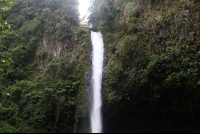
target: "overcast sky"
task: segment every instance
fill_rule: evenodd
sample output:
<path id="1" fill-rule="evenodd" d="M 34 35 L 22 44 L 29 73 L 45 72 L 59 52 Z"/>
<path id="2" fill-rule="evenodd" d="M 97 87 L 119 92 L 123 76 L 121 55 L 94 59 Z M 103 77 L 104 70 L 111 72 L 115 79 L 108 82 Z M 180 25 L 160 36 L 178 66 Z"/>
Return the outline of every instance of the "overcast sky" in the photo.
<path id="1" fill-rule="evenodd" d="M 79 8 L 80 16 L 81 20 L 85 15 L 88 15 L 88 12 L 87 12 L 90 5 L 90 3 L 88 3 L 92 0 L 79 0 Z"/>

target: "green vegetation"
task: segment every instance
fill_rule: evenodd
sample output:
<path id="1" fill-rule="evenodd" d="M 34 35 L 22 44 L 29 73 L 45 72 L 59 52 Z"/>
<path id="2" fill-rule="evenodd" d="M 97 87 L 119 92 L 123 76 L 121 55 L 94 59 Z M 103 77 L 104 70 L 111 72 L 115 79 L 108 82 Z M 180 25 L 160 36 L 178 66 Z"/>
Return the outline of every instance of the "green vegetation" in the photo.
<path id="1" fill-rule="evenodd" d="M 0 18 L 0 25 L 1 29 L 0 32 L 3 30 L 8 30 L 9 29 L 10 31 L 10 26 L 7 22 L 7 16 L 10 10 L 11 10 L 11 6 L 13 5 L 13 0 L 1 0 L 0 3 L 1 5 L 0 6 L 1 10 L 0 8 L 0 15 L 1 13 Z"/>
<path id="2" fill-rule="evenodd" d="M 200 110 L 200 75 L 199 71 L 200 65 L 200 36 L 199 32 L 200 16 L 200 4 L 199 0 L 94 0 L 90 10 L 89 22 L 93 25 L 92 31 L 101 31 L 103 35 L 105 46 L 105 71 L 103 87 L 104 91 L 103 112 L 105 132 L 199 132 Z M 80 119 L 86 116 L 88 109 L 84 109 L 84 94 L 85 82 L 84 78 L 90 64 L 89 58 L 90 44 L 90 34 L 85 25 L 80 24 L 78 9 L 78 0 L 14 0 L 12 5 L 11 0 L 4 0 L 0 2 L 2 8 L 0 12 L 1 16 L 0 20 L 1 24 L 0 47 L 0 133 L 59 133 L 80 132 Z"/>
<path id="3" fill-rule="evenodd" d="M 12 6 L 13 0 L 4 0 L 0 1 L 0 3 L 1 4 L 0 7 L 1 7 L 0 12 L 1 16 L 0 14 L 0 25 L 1 29 L 0 30 L 0 34 L 1 36 L 1 32 L 4 30 L 10 30 L 10 26 L 7 22 L 7 16 L 9 12 L 11 9 L 10 5 L 11 6 Z M 9 64 L 9 61 L 1 60 L 0 62 L 0 66 L 9 66 L 10 62 Z M 0 72 L 3 71 L 2 67 L 1 69 L 0 67 Z"/>
<path id="4" fill-rule="evenodd" d="M 0 59 L 5 65 L 0 66 L 1 70 L 0 75 L 0 133 L 23 133 L 60 132 L 67 133 L 76 131 L 76 124 L 81 114 L 84 84 L 84 77 L 89 64 L 89 58 L 90 36 L 88 31 L 79 27 L 78 0 L 15 0 L 13 4 L 12 9 L 9 14 L 7 20 L 11 27 L 11 31 L 2 31 L 0 46 Z"/>
<path id="5" fill-rule="evenodd" d="M 141 112 L 148 111 L 148 114 L 143 114 L 143 116 L 152 115 L 163 115 L 162 120 L 165 116 L 176 115 L 188 115 L 192 118 L 190 119 L 199 122 L 200 108 L 199 80 L 200 76 L 199 71 L 200 65 L 199 59 L 200 43 L 199 26 L 200 2 L 196 0 L 185 0 L 181 1 L 177 0 L 122 0 L 94 0 L 93 4 L 90 9 L 91 13 L 89 20 L 93 26 L 92 30 L 98 30 L 102 32 L 106 49 L 105 56 L 105 64 L 108 70 L 105 75 L 104 84 L 104 94 L 105 98 L 104 105 L 104 114 L 106 115 L 107 121 L 112 120 L 114 116 L 107 113 L 112 113 L 119 111 L 116 115 L 115 118 L 120 118 L 120 111 L 131 111 L 135 114 L 138 109 L 144 108 Z M 119 127 L 127 128 L 124 132 L 129 132 L 128 126 L 123 125 Z M 135 132 L 145 132 L 143 131 L 135 130 Z M 106 130 L 109 131 L 109 126 Z M 151 130 L 154 132 L 157 130 Z M 131 116 L 127 119 L 129 120 Z"/>

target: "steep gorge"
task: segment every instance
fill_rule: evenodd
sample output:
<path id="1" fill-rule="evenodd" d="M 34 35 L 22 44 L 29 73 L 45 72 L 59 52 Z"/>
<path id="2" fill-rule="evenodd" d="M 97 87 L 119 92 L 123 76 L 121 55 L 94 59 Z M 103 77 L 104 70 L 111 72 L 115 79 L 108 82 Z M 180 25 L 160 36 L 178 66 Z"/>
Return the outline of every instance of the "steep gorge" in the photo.
<path id="1" fill-rule="evenodd" d="M 0 72 L 0 133 L 23 132 L 30 132 L 34 133 L 49 132 L 65 133 L 80 132 L 89 132 L 90 127 L 89 114 L 91 94 L 92 89 L 90 84 L 92 68 L 90 31 L 100 31 L 103 36 L 105 48 L 104 61 L 103 90 L 103 132 L 200 132 L 199 128 L 200 122 L 200 101 L 199 82 L 200 75 L 199 71 L 200 45 L 199 25 L 200 21 L 200 2 L 197 0 L 94 0 L 90 9 L 89 23 L 93 24 L 93 28 L 89 29 L 84 26 L 80 25 L 77 0 L 15 0 L 11 11 L 8 17 L 8 21 L 11 26 L 11 31 L 3 31 L 1 36 L 0 45 L 0 60 L 6 60 L 10 62 L 9 66 L 0 66 L 5 70 Z"/>

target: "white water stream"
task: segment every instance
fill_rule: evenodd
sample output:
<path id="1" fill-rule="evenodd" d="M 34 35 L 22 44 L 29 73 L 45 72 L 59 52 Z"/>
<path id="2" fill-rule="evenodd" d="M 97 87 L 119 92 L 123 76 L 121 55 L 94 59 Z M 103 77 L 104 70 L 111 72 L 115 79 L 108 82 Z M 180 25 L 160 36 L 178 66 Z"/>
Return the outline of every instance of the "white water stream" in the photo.
<path id="1" fill-rule="evenodd" d="M 93 48 L 93 56 L 92 63 L 93 72 L 92 80 L 93 84 L 92 82 L 93 92 L 93 99 L 91 111 L 91 129 L 92 133 L 101 133 L 102 131 L 102 126 L 101 109 L 102 103 L 101 90 L 102 80 L 103 68 L 103 64 L 104 46 L 102 36 L 103 35 L 99 32 L 91 32 L 91 37 Z"/>

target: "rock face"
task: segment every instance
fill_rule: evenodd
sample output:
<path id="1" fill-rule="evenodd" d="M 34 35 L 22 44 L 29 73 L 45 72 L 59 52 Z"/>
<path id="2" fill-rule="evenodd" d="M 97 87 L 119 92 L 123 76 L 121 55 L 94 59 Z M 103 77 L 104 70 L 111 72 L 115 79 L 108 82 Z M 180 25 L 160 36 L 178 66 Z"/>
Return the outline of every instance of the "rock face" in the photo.
<path id="1" fill-rule="evenodd" d="M 61 53 L 63 50 L 63 48 L 66 48 L 64 47 L 68 45 L 64 44 L 60 41 L 53 40 L 49 40 L 44 38 L 42 42 L 41 44 L 40 42 L 41 47 L 38 48 L 41 49 L 44 51 L 43 56 L 45 57 L 41 58 L 43 57 L 40 57 L 38 63 L 39 61 L 38 66 L 39 70 L 45 71 L 47 69 L 47 65 L 49 64 L 51 60 L 55 60 L 58 59 L 61 54 Z M 37 50 L 40 51 L 42 50 Z"/>
<path id="2" fill-rule="evenodd" d="M 52 52 L 52 57 L 50 58 L 55 59 L 56 59 L 60 56 L 61 50 L 63 47 L 60 45 L 63 44 L 59 41 L 48 41 L 50 40 L 43 39 L 43 43 L 44 49 L 50 52 L 51 54 Z"/>
<path id="3" fill-rule="evenodd" d="M 92 83 L 91 85 L 92 77 L 92 68 L 91 64 L 92 62 L 90 59 L 90 67 L 89 67 L 85 77 L 84 80 L 85 78 L 85 82 L 84 97 L 84 107 L 83 111 L 82 111 L 84 115 L 82 119 L 80 120 L 82 121 L 81 128 L 79 131 L 81 132 L 88 133 L 90 130 L 90 110 L 91 102 L 90 104 L 92 97 Z"/>
<path id="4" fill-rule="evenodd" d="M 90 57 L 90 67 L 89 67 L 85 77 L 85 82 L 86 86 L 85 89 L 85 93 L 84 97 L 85 99 L 85 103 L 90 103 L 90 101 L 92 98 L 92 47 L 90 50 L 90 55 L 89 53 Z"/>

